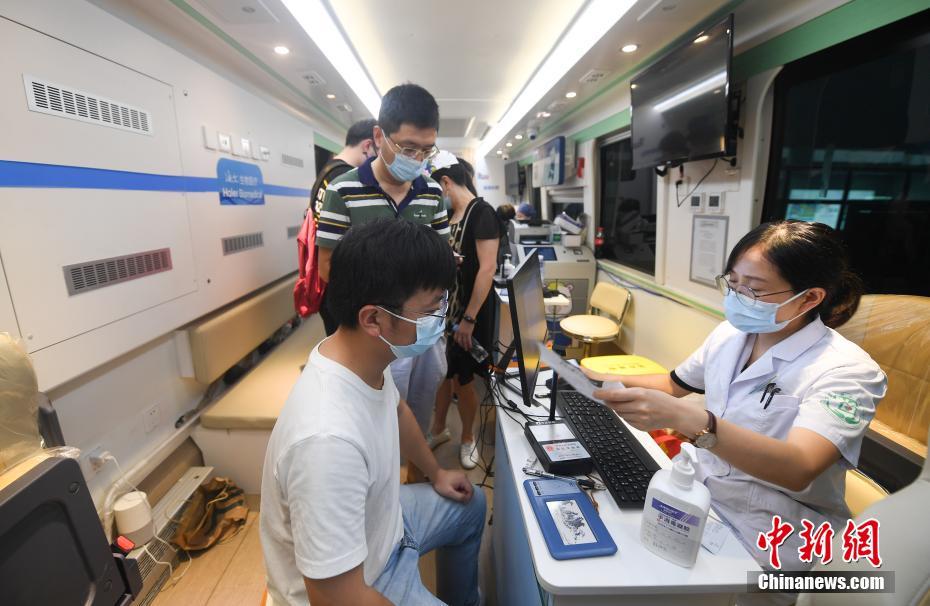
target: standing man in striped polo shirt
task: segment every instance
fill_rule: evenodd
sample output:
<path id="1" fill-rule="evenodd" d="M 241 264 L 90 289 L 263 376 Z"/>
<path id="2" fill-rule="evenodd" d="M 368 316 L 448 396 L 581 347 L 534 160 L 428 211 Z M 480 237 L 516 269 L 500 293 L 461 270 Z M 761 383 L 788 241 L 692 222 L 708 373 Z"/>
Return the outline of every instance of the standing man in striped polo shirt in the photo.
<path id="1" fill-rule="evenodd" d="M 441 187 L 424 174 L 429 160 L 439 152 L 435 145 L 438 132 L 439 116 L 438 105 L 430 93 L 416 84 L 408 83 L 394 87 L 384 95 L 374 133 L 378 156 L 332 181 L 327 188 L 318 222 L 319 269 L 322 279 L 329 281 L 330 261 L 333 248 L 351 227 L 384 217 L 404 219 L 433 227 L 440 235 L 448 237 L 450 230 Z M 432 349 L 415 358 L 398 358 L 390 367 L 402 399 L 406 400 L 425 435 L 430 420 L 438 387 L 445 374 L 444 344 L 438 342 Z"/>

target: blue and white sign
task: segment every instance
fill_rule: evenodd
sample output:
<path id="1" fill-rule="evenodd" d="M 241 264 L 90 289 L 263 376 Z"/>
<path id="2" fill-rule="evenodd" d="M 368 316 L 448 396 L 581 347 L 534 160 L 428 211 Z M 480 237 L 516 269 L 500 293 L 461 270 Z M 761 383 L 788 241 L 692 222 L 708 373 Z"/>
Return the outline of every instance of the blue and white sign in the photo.
<path id="1" fill-rule="evenodd" d="M 261 205 L 265 204 L 264 195 L 264 186 L 262 174 L 259 166 L 221 157 L 217 164 L 217 180 L 221 205 Z"/>
<path id="2" fill-rule="evenodd" d="M 535 159 L 533 163 L 533 180 L 534 188 L 538 184 L 544 186 L 562 185 L 565 177 L 565 147 L 566 141 L 564 136 L 560 136 L 549 141 L 537 149 Z"/>

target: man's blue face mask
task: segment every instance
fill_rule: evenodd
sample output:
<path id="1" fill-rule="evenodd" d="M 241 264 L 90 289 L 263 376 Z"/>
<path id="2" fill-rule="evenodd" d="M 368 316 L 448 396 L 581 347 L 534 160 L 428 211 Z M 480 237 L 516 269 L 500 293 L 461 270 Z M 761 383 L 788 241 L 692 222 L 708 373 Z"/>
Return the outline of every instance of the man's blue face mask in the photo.
<path id="1" fill-rule="evenodd" d="M 448 295 L 446 295 L 440 309 L 434 314 L 426 314 L 414 320 L 395 313 L 381 306 L 379 308 L 393 316 L 404 321 L 416 324 L 417 339 L 414 343 L 406 345 L 395 345 L 386 340 L 382 335 L 378 337 L 387 344 L 396 358 L 413 357 L 419 356 L 429 350 L 440 338 L 444 332 L 445 314 L 448 304 Z"/>

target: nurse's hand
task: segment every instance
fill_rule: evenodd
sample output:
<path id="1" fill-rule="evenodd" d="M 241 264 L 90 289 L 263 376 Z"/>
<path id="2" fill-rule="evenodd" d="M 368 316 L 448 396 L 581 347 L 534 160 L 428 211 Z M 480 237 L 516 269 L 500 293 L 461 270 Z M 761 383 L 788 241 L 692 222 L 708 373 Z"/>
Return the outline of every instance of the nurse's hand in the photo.
<path id="1" fill-rule="evenodd" d="M 594 391 L 594 397 L 603 401 L 626 421 L 635 428 L 646 431 L 668 428 L 677 428 L 679 423 L 683 406 L 688 406 L 679 399 L 669 394 L 657 390 L 637 387 L 614 389 L 602 389 Z"/>

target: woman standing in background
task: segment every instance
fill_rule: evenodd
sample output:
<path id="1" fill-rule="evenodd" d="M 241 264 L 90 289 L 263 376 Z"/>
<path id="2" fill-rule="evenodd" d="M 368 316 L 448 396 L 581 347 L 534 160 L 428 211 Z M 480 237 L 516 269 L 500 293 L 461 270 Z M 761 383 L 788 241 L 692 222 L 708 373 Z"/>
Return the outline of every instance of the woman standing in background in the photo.
<path id="1" fill-rule="evenodd" d="M 447 317 L 447 374 L 437 393 L 435 415 L 427 440 L 432 448 L 450 439 L 451 435 L 446 426 L 446 419 L 453 392 L 457 397 L 462 426 L 460 461 L 465 470 L 475 468 L 479 459 L 473 429 L 478 406 L 477 395 L 472 381 L 475 374 L 483 372 L 484 364 L 477 361 L 470 352 L 474 338 L 487 352 L 492 350 L 494 309 L 489 296 L 497 266 L 500 231 L 498 216 L 492 206 L 477 195 L 472 176 L 474 172 L 468 163 L 443 150 L 431 163 L 431 177 L 442 186 L 443 196 L 450 205 L 450 242 L 460 261 L 455 287 L 450 297 L 450 305 Z"/>

